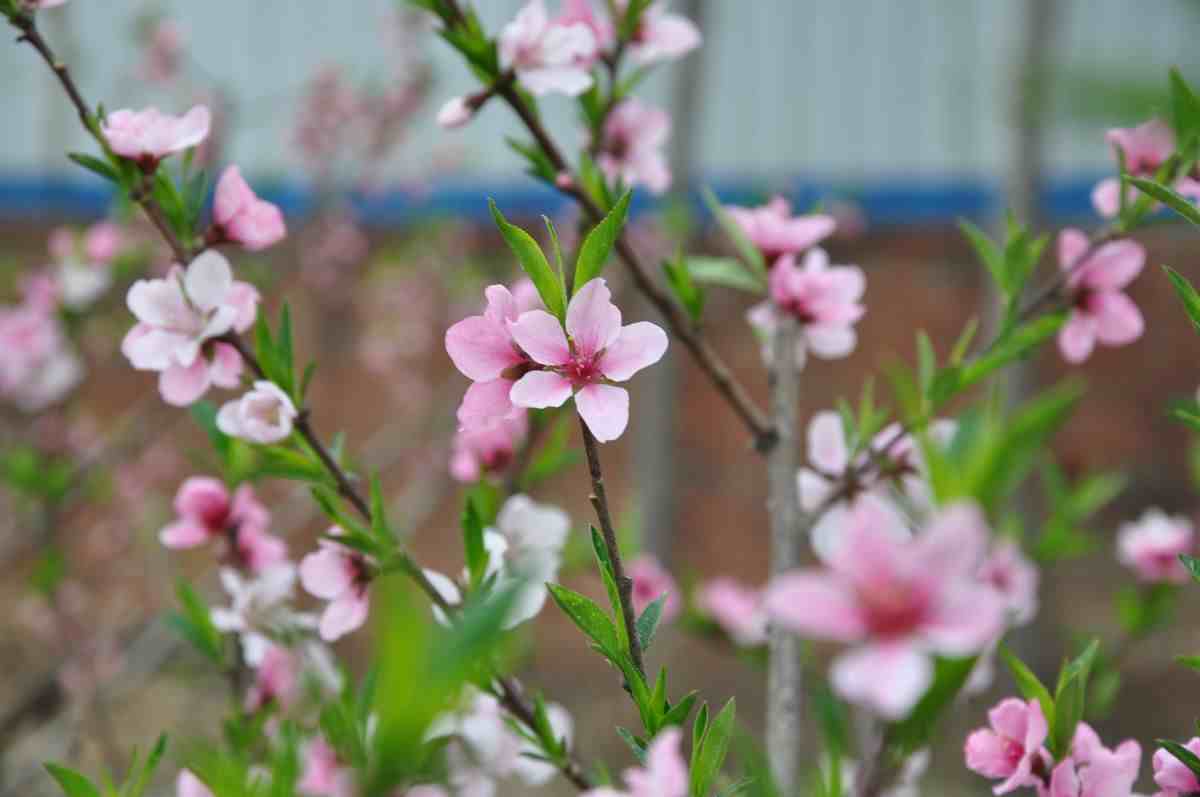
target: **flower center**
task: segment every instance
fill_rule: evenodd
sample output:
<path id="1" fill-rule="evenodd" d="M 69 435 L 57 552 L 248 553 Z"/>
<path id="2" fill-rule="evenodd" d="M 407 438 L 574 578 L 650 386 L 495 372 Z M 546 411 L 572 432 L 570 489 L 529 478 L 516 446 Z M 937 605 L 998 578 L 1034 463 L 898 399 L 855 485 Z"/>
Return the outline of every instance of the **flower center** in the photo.
<path id="1" fill-rule="evenodd" d="M 926 597 L 917 589 L 904 583 L 892 583 L 860 591 L 858 598 L 865 611 L 868 624 L 874 635 L 885 637 L 902 636 L 914 630 L 925 617 L 927 605 Z"/>
<path id="2" fill-rule="evenodd" d="M 582 357 L 574 356 L 562 369 L 562 375 L 569 380 L 576 389 L 600 380 L 601 374 L 596 362 L 597 357 Z"/>

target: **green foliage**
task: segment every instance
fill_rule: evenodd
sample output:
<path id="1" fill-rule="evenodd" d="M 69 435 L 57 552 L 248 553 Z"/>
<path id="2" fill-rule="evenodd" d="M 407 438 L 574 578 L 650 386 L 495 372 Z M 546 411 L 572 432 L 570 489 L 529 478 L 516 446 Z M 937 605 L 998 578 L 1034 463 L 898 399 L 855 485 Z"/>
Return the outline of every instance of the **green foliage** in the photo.
<path id="1" fill-rule="evenodd" d="M 488 556 L 484 546 L 483 538 L 484 534 L 484 523 L 475 501 L 468 497 L 462 517 L 461 524 L 463 534 L 467 568 L 472 588 L 478 587 L 482 582 L 486 572 L 488 561 Z"/>
<path id="2" fill-rule="evenodd" d="M 891 725 L 887 733 L 888 742 L 903 755 L 910 755 L 928 743 L 936 724 L 966 682 L 975 664 L 976 657 L 958 658 L 938 657 L 935 661 L 934 675 L 932 684 L 907 717 Z"/>
<path id="3" fill-rule="evenodd" d="M 1120 591 L 1117 596 L 1118 617 L 1125 632 L 1135 638 L 1144 636 L 1168 624 L 1173 617 L 1179 591 L 1176 585 L 1168 583 L 1159 583 L 1140 587 L 1128 587 Z"/>
<path id="4" fill-rule="evenodd" d="M 740 260 L 724 257 L 690 256 L 685 261 L 686 270 L 692 281 L 732 288 L 756 295 L 762 294 L 765 290 L 765 282 L 744 266 Z"/>
<path id="5" fill-rule="evenodd" d="M 587 282 L 601 274 L 611 255 L 612 250 L 622 231 L 633 192 L 626 191 L 605 218 L 588 233 L 581 246 L 574 272 L 574 291 L 578 292 Z"/>
<path id="6" fill-rule="evenodd" d="M 766 285 L 767 266 L 762 253 L 757 249 L 734 219 L 727 213 L 711 189 L 705 188 L 702 192 L 702 197 L 709 210 L 733 245 L 743 265 L 762 287 Z"/>
<path id="7" fill-rule="evenodd" d="M 1192 202 L 1171 188 L 1154 180 L 1127 176 L 1126 180 L 1144 194 L 1164 204 L 1193 225 L 1200 225 L 1200 210 L 1195 207 Z"/>
<path id="8" fill-rule="evenodd" d="M 1123 475 L 1111 473 L 1088 474 L 1072 485 L 1058 466 L 1047 460 L 1041 470 L 1041 483 L 1046 496 L 1048 516 L 1043 523 L 1041 534 L 1033 544 L 1034 557 L 1042 564 L 1086 554 L 1095 546 L 1083 526 L 1092 516 L 1118 496 L 1125 488 L 1127 481 Z"/>
<path id="9" fill-rule="evenodd" d="M 519 227 L 508 222 L 494 202 L 489 200 L 489 206 L 496 224 L 511 249 L 518 259 L 522 268 L 532 281 L 547 309 L 562 321 L 565 317 L 566 299 L 565 286 L 561 275 L 555 273 L 535 239 L 527 232 Z"/>
<path id="10" fill-rule="evenodd" d="M 698 323 L 701 319 L 707 298 L 702 287 L 693 278 L 689 265 L 689 261 L 685 259 L 681 249 L 671 258 L 663 261 L 662 267 L 672 293 L 677 301 L 687 312 L 692 321 Z"/>
<path id="11" fill-rule="evenodd" d="M 1155 743 L 1161 748 L 1168 751 L 1173 756 L 1182 763 L 1194 774 L 1200 778 L 1200 758 L 1194 753 L 1182 744 L 1170 740 L 1158 739 Z"/>
<path id="12" fill-rule="evenodd" d="M 64 499 L 71 487 L 75 474 L 75 465 L 68 459 L 43 452 L 30 445 L 15 443 L 0 452 L 0 481 L 14 493 L 28 499 L 56 503 Z"/>
<path id="13" fill-rule="evenodd" d="M 178 633 L 203 655 L 218 665 L 223 665 L 225 657 L 224 639 L 211 620 L 211 611 L 199 594 L 187 581 L 181 578 L 176 584 L 176 593 L 180 606 L 180 611 L 169 614 L 166 620 Z"/>
<path id="14" fill-rule="evenodd" d="M 1006 645 L 1001 644 L 999 651 L 1006 665 L 1009 669 L 1020 692 L 1026 700 L 1037 700 L 1040 705 L 1048 726 L 1052 727 L 1055 720 L 1055 702 L 1048 689 L 1026 665 L 1006 646 Z"/>
<path id="15" fill-rule="evenodd" d="M 690 769 L 690 797 L 707 797 L 723 765 L 728 752 L 734 728 L 736 708 L 735 700 L 731 698 L 724 707 L 704 730 L 697 743 L 693 745 Z"/>
<path id="16" fill-rule="evenodd" d="M 257 317 L 254 331 L 255 353 L 264 374 L 263 378 L 275 384 L 289 396 L 297 407 L 301 406 L 303 399 L 295 379 L 294 352 L 290 311 L 289 306 L 285 303 L 281 311 L 278 332 L 273 334 L 266 313 L 261 311 Z"/>
<path id="17" fill-rule="evenodd" d="M 1060 671 L 1055 693 L 1054 706 L 1054 720 L 1051 726 L 1048 746 L 1057 759 L 1067 755 L 1070 750 L 1076 727 L 1083 717 L 1086 705 L 1088 679 L 1099 648 L 1099 640 L 1093 640 L 1078 657 L 1066 664 Z"/>
<path id="18" fill-rule="evenodd" d="M 143 758 L 135 749 L 129 766 L 127 778 L 119 788 L 112 785 L 110 778 L 105 777 L 106 787 L 102 790 L 81 773 L 55 763 L 45 763 L 45 768 L 67 797 L 143 797 L 149 785 L 150 779 L 160 763 L 166 747 L 166 736 L 160 736 L 147 755 Z"/>
<path id="19" fill-rule="evenodd" d="M 1177 151 L 1182 159 L 1186 161 L 1195 160 L 1197 146 L 1200 141 L 1200 101 L 1184 79 L 1177 68 L 1172 68 L 1169 72 L 1169 119 L 1177 140 Z"/>
<path id="20" fill-rule="evenodd" d="M 668 595 L 665 593 L 650 603 L 636 620 L 636 632 L 643 650 L 648 650 L 654 639 Z"/>

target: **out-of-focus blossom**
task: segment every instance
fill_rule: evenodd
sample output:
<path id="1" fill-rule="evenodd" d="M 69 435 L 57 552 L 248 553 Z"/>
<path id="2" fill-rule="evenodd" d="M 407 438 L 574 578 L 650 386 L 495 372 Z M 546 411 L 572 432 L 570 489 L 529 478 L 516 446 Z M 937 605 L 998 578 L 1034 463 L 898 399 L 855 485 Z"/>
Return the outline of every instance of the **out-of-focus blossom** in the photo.
<path id="1" fill-rule="evenodd" d="M 334 641 L 364 625 L 369 613 L 368 587 L 373 574 L 373 566 L 363 554 L 329 539 L 322 538 L 318 550 L 305 556 L 300 564 L 300 578 L 304 589 L 314 596 L 328 602 L 320 620 L 319 630 L 321 638 L 326 641 Z M 328 532 L 333 535 L 341 534 L 341 530 L 335 527 Z"/>
<path id="2" fill-rule="evenodd" d="M 245 700 L 245 709 L 249 712 L 255 712 L 271 704 L 276 704 L 285 708 L 293 703 L 299 694 L 301 670 L 299 659 L 286 647 L 275 643 L 269 647 L 255 670 L 255 679 L 247 693 Z"/>
<path id="3" fill-rule="evenodd" d="M 1038 609 L 1038 595 L 1039 573 L 1036 565 L 1025 556 L 1017 542 L 1010 539 L 997 543 L 992 549 L 980 567 L 978 577 L 1001 595 L 1007 607 L 1010 624 L 1018 626 L 1027 624 L 1035 617 Z"/>
<path id="4" fill-rule="evenodd" d="M 989 534 L 983 515 L 973 505 L 959 504 L 940 510 L 919 535 L 911 536 L 902 518 L 882 501 L 859 501 L 851 510 L 832 550 L 821 557 L 825 567 L 795 570 L 775 578 L 767 589 L 766 608 L 774 623 L 807 637 L 857 643 L 856 647 L 836 658 L 831 669 L 832 687 L 844 698 L 867 705 L 886 718 L 895 719 L 905 716 L 932 682 L 932 655 L 961 656 L 977 653 L 999 635 L 1004 625 L 1004 603 L 998 594 L 976 577 Z"/>
<path id="5" fill-rule="evenodd" d="M 127 294 L 127 304 L 138 321 L 122 341 L 122 351 L 136 369 L 160 372 L 159 390 L 166 402 L 183 406 L 198 400 L 211 385 L 232 388 L 238 386 L 242 367 L 241 358 L 232 346 L 212 340 L 231 330 L 246 331 L 255 321 L 259 294 L 251 284 L 234 280 L 229 263 L 223 256 L 210 250 L 197 257 L 185 270 L 175 265 L 164 279 L 137 280 Z"/>
<path id="6" fill-rule="evenodd" d="M 216 422 L 219 429 L 225 434 L 261 444 L 271 444 L 279 442 L 290 436 L 299 413 L 289 396 L 275 384 L 266 380 L 255 381 L 251 390 L 238 399 L 224 404 L 218 412 Z"/>
<path id="7" fill-rule="evenodd" d="M 503 473 L 511 464 L 516 450 L 528 433 L 528 413 L 519 411 L 489 426 L 477 426 L 460 429 L 453 439 L 450 467 L 451 475 L 460 482 L 469 483 L 476 481 L 486 474 Z"/>
<path id="8" fill-rule="evenodd" d="M 291 607 L 297 574 L 295 564 L 283 562 L 267 568 L 248 579 L 231 567 L 222 567 L 219 573 L 222 584 L 231 599 L 231 606 L 214 608 L 211 614 L 214 625 L 221 631 L 239 634 L 244 659 L 248 665 L 258 668 L 273 643 L 273 638 L 278 635 L 294 634 L 297 630 L 313 630 L 317 622 L 310 614 L 297 612 Z"/>
<path id="9" fill-rule="evenodd" d="M 190 549 L 218 539 L 232 542 L 230 554 L 235 562 L 256 574 L 287 559 L 286 542 L 266 532 L 270 516 L 265 506 L 258 501 L 250 484 L 241 485 L 232 495 L 220 480 L 210 477 L 190 477 L 183 482 L 176 495 L 174 505 L 178 519 L 162 529 L 159 538 L 164 546 L 174 549 Z"/>
<path id="10" fill-rule="evenodd" d="M 143 34 L 143 48 L 142 61 L 138 68 L 138 74 L 145 80 L 162 84 L 170 83 L 180 76 L 185 49 L 184 35 L 180 26 L 170 19 L 160 19 L 152 22 Z"/>
<path id="11" fill-rule="evenodd" d="M 23 0 L 26 7 L 33 10 L 38 10 L 51 8 L 60 6 L 65 4 L 69 0 Z"/>
<path id="12" fill-rule="evenodd" d="M 439 126 L 446 129 L 454 129 L 464 126 L 473 118 L 475 111 L 471 106 L 466 97 L 453 97 L 445 103 L 438 112 L 436 119 Z"/>
<path id="13" fill-rule="evenodd" d="M 626 769 L 624 776 L 626 790 L 604 787 L 585 792 L 585 797 L 685 797 L 688 793 L 689 775 L 687 765 L 681 753 L 682 732 L 675 726 L 660 732 L 647 748 L 644 767 Z"/>
<path id="14" fill-rule="evenodd" d="M 176 797 L 215 797 L 215 794 L 196 776 L 186 768 L 179 771 L 176 780 Z"/>
<path id="15" fill-rule="evenodd" d="M 1023 787 L 1039 787 L 1043 785 L 1042 778 L 1052 759 L 1044 746 L 1048 735 L 1048 724 L 1038 700 L 1023 701 L 1013 698 L 1003 700 L 988 712 L 990 727 L 976 730 L 967 737 L 964 750 L 967 768 L 985 777 L 1003 781 L 994 788 L 996 794 L 1005 794 Z"/>
<path id="16" fill-rule="evenodd" d="M 207 106 L 197 105 L 180 117 L 165 114 L 153 107 L 141 111 L 119 110 L 108 115 L 101 125 L 101 131 L 114 153 L 138 162 L 148 169 L 153 169 L 161 159 L 198 145 L 210 134 L 211 114 Z"/>
<path id="17" fill-rule="evenodd" d="M 1155 783 L 1161 790 L 1156 797 L 1185 797 L 1200 791 L 1200 778 L 1186 765 L 1167 750 L 1161 749 L 1155 752 L 1152 759 Z M 1200 737 L 1194 737 L 1183 746 L 1194 754 L 1200 755 Z"/>
<path id="18" fill-rule="evenodd" d="M 607 383 L 626 381 L 639 371 L 659 361 L 666 352 L 668 342 L 666 333 L 654 323 L 642 322 L 622 326 L 621 311 L 611 302 L 611 294 L 604 279 L 596 278 L 581 287 L 569 303 L 564 327 L 557 318 L 542 309 L 525 312 L 509 327 L 513 340 L 535 362 L 547 368 L 528 372 L 511 387 L 510 398 L 514 405 L 531 408 L 559 407 L 574 395 L 577 411 L 597 440 L 607 442 L 619 438 L 628 424 L 629 396 L 627 390 Z"/>
<path id="19" fill-rule="evenodd" d="M 677 584 L 671 573 L 664 568 L 657 558 L 650 554 L 642 554 L 628 564 L 628 576 L 633 582 L 632 594 L 634 611 L 639 617 L 651 603 L 665 596 L 661 617 L 663 623 L 669 622 L 679 615 L 681 608 L 681 601 Z"/>
<path id="20" fill-rule="evenodd" d="M 686 17 L 668 12 L 666 0 L 659 0 L 645 9 L 629 44 L 629 54 L 632 62 L 641 66 L 681 57 L 702 44 L 702 35 L 694 23 Z M 617 3 L 623 7 L 626 3 Z"/>
<path id="21" fill-rule="evenodd" d="M 583 23 L 560 24 L 549 19 L 543 0 L 530 0 L 512 21 L 505 25 L 499 37 L 498 48 L 501 68 L 514 70 L 522 85 L 537 96 L 557 91 L 574 97 L 588 90 L 593 85 L 593 78 L 589 70 L 589 63 L 596 53 L 597 44 L 592 30 Z"/>
<path id="22" fill-rule="evenodd" d="M 1101 245 L 1093 251 L 1087 235 L 1076 229 L 1068 229 L 1060 233 L 1058 240 L 1058 256 L 1060 268 L 1068 272 L 1067 284 L 1072 306 L 1067 322 L 1059 331 L 1058 344 L 1063 356 L 1070 363 L 1077 364 L 1087 359 L 1097 342 L 1109 346 L 1122 346 L 1137 340 L 1143 334 L 1144 322 L 1141 311 L 1123 291 L 1144 268 L 1145 252 L 1141 245 L 1131 240 L 1118 240 Z"/>
<path id="23" fill-rule="evenodd" d="M 1159 509 L 1149 509 L 1135 522 L 1123 524 L 1118 534 L 1117 548 L 1118 558 L 1121 563 L 1133 570 L 1140 580 L 1150 583 L 1186 583 L 1190 575 L 1179 557 L 1184 554 L 1192 554 L 1195 550 L 1195 533 L 1192 524 L 1183 516 L 1169 516 Z"/>
<path id="24" fill-rule="evenodd" d="M 212 236 L 214 240 L 229 241 L 240 245 L 249 251 L 259 251 L 268 248 L 283 239 L 287 232 L 282 212 L 277 206 L 258 197 L 242 176 L 237 166 L 230 166 L 223 172 L 215 190 L 213 217 L 215 228 Z"/>
<path id="25" fill-rule="evenodd" d="M 724 209 L 738 225 L 749 240 L 762 254 L 769 268 L 783 255 L 801 253 L 828 237 L 835 231 L 836 223 L 833 217 L 822 214 L 792 216 L 790 203 L 783 197 L 775 196 L 766 205 L 755 208 L 729 206 Z"/>
<path id="26" fill-rule="evenodd" d="M 717 578 L 703 585 L 698 591 L 696 597 L 697 607 L 719 625 L 725 633 L 739 645 L 750 646 L 760 645 L 766 642 L 768 618 L 763 603 L 762 591 L 749 588 L 729 578 Z"/>
<path id="27" fill-rule="evenodd" d="M 1132 795 L 1132 788 L 1140 770 L 1141 747 L 1135 740 L 1127 740 L 1113 750 L 1104 747 L 1094 730 L 1085 723 L 1080 723 L 1076 729 L 1070 756 L 1056 765 L 1051 773 L 1048 796 L 1053 797 L 1110 797 Z"/>
<path id="28" fill-rule="evenodd" d="M 1152 179 L 1158 170 L 1174 152 L 1176 143 L 1173 131 L 1163 119 L 1153 119 L 1133 128 L 1112 128 L 1107 131 L 1106 139 L 1111 148 L 1115 160 L 1119 161 L 1123 157 L 1126 171 L 1132 176 Z M 1105 218 L 1113 218 L 1119 213 L 1121 204 L 1121 181 L 1119 177 L 1110 177 L 1103 180 L 1094 187 L 1091 197 L 1093 206 L 1099 215 Z M 1200 199 L 1200 182 L 1188 174 L 1177 179 L 1173 187 L 1179 193 L 1194 200 Z M 1131 185 L 1126 187 L 1125 202 L 1128 206 L 1136 201 L 1141 194 Z"/>
<path id="29" fill-rule="evenodd" d="M 854 325 L 866 312 L 861 300 L 865 287 L 865 276 L 857 266 L 830 265 L 827 253 L 818 248 L 809 251 L 805 256 L 802 267 L 797 266 L 794 255 L 786 254 L 776 260 L 769 277 L 769 299 L 752 308 L 746 317 L 764 340 L 764 357 L 770 358 L 772 340 L 781 317 L 790 315 L 799 323 L 800 330 L 795 353 L 796 362 L 802 367 L 808 351 L 823 359 L 836 359 L 848 356 L 855 348 L 857 340 Z"/>
<path id="30" fill-rule="evenodd" d="M 319 68 L 306 86 L 299 104 L 300 110 L 294 135 L 296 145 L 306 162 L 315 166 L 318 171 L 324 171 L 346 145 L 346 137 L 353 132 L 353 122 L 362 110 L 358 98 L 346 79 L 340 66 L 326 65 Z"/>
<path id="31" fill-rule="evenodd" d="M 597 162 L 610 181 L 622 180 L 628 186 L 643 185 L 653 193 L 661 194 L 671 186 L 671 174 L 664 150 L 671 128 L 670 116 L 666 111 L 643 104 L 634 97 L 620 102 L 609 114 L 604 124 Z"/>
<path id="32" fill-rule="evenodd" d="M 59 402 L 82 381 L 84 370 L 82 361 L 70 346 L 52 306 L 27 301 L 15 307 L 0 307 L 0 399 L 10 401 L 24 412 L 37 412 Z"/>
<path id="33" fill-rule="evenodd" d="M 315 737 L 307 743 L 303 749 L 303 769 L 297 788 L 300 793 L 312 797 L 352 797 L 355 793 L 355 782 L 353 770 L 343 765 L 332 746 L 321 737 Z"/>

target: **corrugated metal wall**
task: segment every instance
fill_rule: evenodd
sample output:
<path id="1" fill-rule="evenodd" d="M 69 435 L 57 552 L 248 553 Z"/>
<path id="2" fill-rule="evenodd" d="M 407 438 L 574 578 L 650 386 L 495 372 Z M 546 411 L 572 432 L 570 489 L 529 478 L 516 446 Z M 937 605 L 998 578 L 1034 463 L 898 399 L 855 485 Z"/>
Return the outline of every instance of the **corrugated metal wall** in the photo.
<path id="1" fill-rule="evenodd" d="M 713 0 L 703 67 L 707 91 L 700 141 L 704 167 L 718 174 L 799 174 L 853 181 L 900 176 L 995 175 L 1005 162 L 1008 62 L 1018 30 L 1020 3 L 1007 0 Z M 360 75 L 384 74 L 380 21 L 390 0 L 174 0 L 151 4 L 131 0 L 74 0 L 65 8 L 44 13 L 46 31 L 75 65 L 89 97 L 104 98 L 110 107 L 158 102 L 183 107 L 185 98 L 166 98 L 136 81 L 130 33 L 133 16 L 149 7 L 164 8 L 186 28 L 196 62 L 222 86 L 235 87 L 242 113 L 229 154 L 257 173 L 284 173 L 296 164 L 287 140 L 296 92 L 318 62 L 340 61 Z M 1062 0 L 1064 23 L 1057 60 L 1075 69 L 1156 78 L 1171 64 L 1197 64 L 1196 14 L 1183 7 L 1188 0 Z M 0 172 L 37 175 L 67 171 L 63 148 L 84 145 L 73 131 L 69 110 L 45 73 L 24 48 L 0 46 L 0 88 L 3 92 L 4 146 L 0 148 Z M 498 133 L 516 131 L 511 119 L 497 106 L 464 133 L 445 134 L 425 118 L 395 166 L 397 174 L 418 170 L 437 152 L 462 151 L 470 171 L 492 175 L 514 173 L 517 166 Z M 1098 124 L 1054 123 L 1051 160 L 1064 171 L 1104 168 L 1109 163 Z M 441 99 L 471 86 L 466 71 L 443 44 L 431 38 L 429 46 L 439 78 L 430 117 Z M 496 27 L 512 15 L 518 0 L 476 0 L 486 20 Z M 561 98 L 546 102 L 546 115 L 562 134 L 570 136 L 571 104 Z M 670 66 L 648 85 L 648 94 L 661 100 L 669 88 Z"/>

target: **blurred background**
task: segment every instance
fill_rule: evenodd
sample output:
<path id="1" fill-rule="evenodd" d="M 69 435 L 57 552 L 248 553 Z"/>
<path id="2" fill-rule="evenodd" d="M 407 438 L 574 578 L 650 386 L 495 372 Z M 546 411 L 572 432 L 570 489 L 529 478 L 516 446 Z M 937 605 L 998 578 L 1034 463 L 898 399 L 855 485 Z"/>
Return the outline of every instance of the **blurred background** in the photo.
<path id="1" fill-rule="evenodd" d="M 653 75 L 642 94 L 672 112 L 673 194 L 658 201 L 639 193 L 633 238 L 647 262 L 663 258 L 683 238 L 692 252 L 724 246 L 705 224 L 695 192 L 707 184 L 728 202 L 755 203 L 782 192 L 801 209 L 819 202 L 841 222 L 831 254 L 866 269 L 868 311 L 852 358 L 808 365 L 802 390 L 805 416 L 851 395 L 892 360 L 912 358 L 914 328 L 925 328 L 943 354 L 969 317 L 990 317 L 985 275 L 954 225 L 962 217 L 996 230 L 1006 207 L 1042 231 L 1099 224 L 1088 199 L 1095 181 L 1116 171 L 1104 130 L 1138 123 L 1164 111 L 1169 66 L 1200 79 L 1200 3 L 1190 0 L 1132 4 L 1118 0 L 841 0 L 674 0 L 672 8 L 697 20 L 706 38 L 702 49 Z M 318 430 L 347 432 L 348 449 L 381 473 L 420 558 L 446 571 L 460 568 L 457 523 L 462 491 L 447 473 L 454 411 L 465 385 L 441 350 L 442 329 L 478 308 L 483 284 L 515 278 L 515 264 L 486 219 L 488 197 L 531 226 L 543 212 L 573 229 L 568 205 L 524 175 L 505 137 L 523 138 L 515 119 L 493 102 L 464 131 L 441 131 L 433 119 L 443 100 L 473 89 L 471 76 L 421 19 L 384 0 L 208 0 L 204 2 L 76 1 L 41 16 L 44 33 L 74 70 L 86 95 L 109 108 L 156 106 L 179 113 L 196 102 L 211 105 L 219 121 L 202 157 L 212 170 L 236 162 L 261 194 L 285 208 L 291 233 L 284 245 L 236 261 L 274 310 L 286 296 L 300 322 L 298 346 L 319 362 L 312 400 Z M 213 731 L 225 686 L 162 623 L 177 575 L 187 573 L 222 601 L 210 556 L 168 554 L 155 542 L 180 479 L 210 466 L 202 433 L 185 412 L 161 404 L 150 376 L 131 371 L 116 349 L 130 322 L 121 297 L 130 278 L 166 262 L 138 218 L 63 154 L 89 147 L 57 85 L 28 50 L 0 47 L 5 134 L 0 160 L 0 304 L 16 303 L 24 276 L 55 265 L 51 232 L 113 219 L 123 230 L 110 288 L 70 330 L 83 368 L 78 386 L 39 407 L 0 406 L 5 486 L 0 491 L 0 592 L 10 609 L 0 621 L 0 789 L 11 795 L 43 794 L 42 759 L 115 766 L 163 730 L 177 737 Z M 1131 291 L 1149 321 L 1147 334 L 1132 347 L 1099 350 L 1080 371 L 1091 390 L 1052 452 L 1068 475 L 1117 470 L 1129 479 L 1125 493 L 1088 523 L 1093 551 L 1044 569 L 1041 617 L 1021 644 L 1039 673 L 1049 678 L 1076 631 L 1118 636 L 1114 596 L 1131 581 L 1112 556 L 1115 528 L 1150 505 L 1199 518 L 1192 439 L 1166 415 L 1168 400 L 1194 395 L 1200 346 L 1157 269 L 1148 268 Z M 633 543 L 663 561 L 683 584 L 725 573 L 758 585 L 767 574 L 764 472 L 741 427 L 680 349 L 637 379 L 631 434 L 603 450 L 619 513 Z M 611 729 L 632 719 L 615 678 L 559 614 L 548 609 L 531 629 L 526 677 L 575 713 L 581 754 L 621 764 L 628 753 Z M 1200 647 L 1186 592 L 1176 626 L 1136 647 L 1107 717 L 1098 718 L 1103 738 L 1187 736 L 1200 705 L 1189 699 L 1194 677 L 1171 660 Z M 735 693 L 747 728 L 760 727 L 763 672 L 759 661 L 681 629 L 670 629 L 652 657 L 713 701 Z M 764 399 L 765 382 L 743 295 L 713 290 L 706 330 L 742 381 Z M 930 794 L 987 793 L 961 766 L 960 741 L 991 703 L 985 694 L 952 715 L 925 789 Z M 275 533 L 288 535 L 295 556 L 322 530 L 305 492 L 267 485 Z M 1151 258 L 1197 278 L 1196 238 L 1178 225 L 1160 224 L 1139 235 Z M 579 530 L 590 519 L 585 475 L 577 467 L 539 488 L 538 496 L 566 506 Z M 1009 382 L 1018 397 L 1066 375 L 1056 352 L 1048 349 Z M 571 149 L 582 137 L 569 100 L 542 103 L 551 131 Z M 519 1 L 481 0 L 478 11 L 493 32 L 514 15 Z M 592 595 L 598 588 L 584 566 L 567 580 Z M 620 283 L 631 316 L 652 317 Z M 47 485 L 61 483 L 71 500 L 46 500 Z M 1028 531 L 1039 531 L 1035 488 Z M 1012 691 L 1002 672 L 992 692 Z"/>

